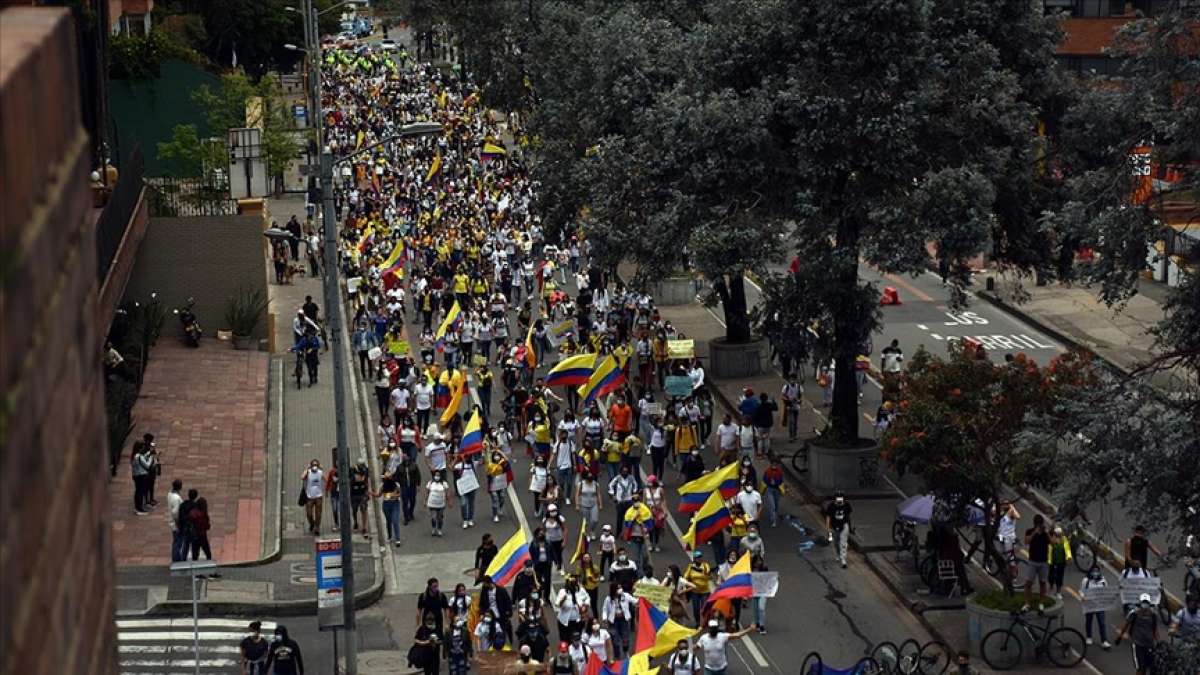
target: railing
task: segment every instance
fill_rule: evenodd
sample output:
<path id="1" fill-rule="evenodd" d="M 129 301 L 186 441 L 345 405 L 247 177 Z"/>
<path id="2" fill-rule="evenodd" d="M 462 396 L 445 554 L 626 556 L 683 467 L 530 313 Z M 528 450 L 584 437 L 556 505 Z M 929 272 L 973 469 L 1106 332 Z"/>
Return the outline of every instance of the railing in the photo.
<path id="1" fill-rule="evenodd" d="M 117 182 L 96 223 L 97 266 L 98 280 L 103 284 L 138 204 L 144 185 L 143 178 L 144 160 L 140 147 L 136 147 L 121 165 Z"/>
<path id="2" fill-rule="evenodd" d="M 237 201 L 230 198 L 227 181 L 216 178 L 210 181 L 194 178 L 155 177 L 147 179 L 150 216 L 164 217 L 236 215 L 238 211 Z"/>

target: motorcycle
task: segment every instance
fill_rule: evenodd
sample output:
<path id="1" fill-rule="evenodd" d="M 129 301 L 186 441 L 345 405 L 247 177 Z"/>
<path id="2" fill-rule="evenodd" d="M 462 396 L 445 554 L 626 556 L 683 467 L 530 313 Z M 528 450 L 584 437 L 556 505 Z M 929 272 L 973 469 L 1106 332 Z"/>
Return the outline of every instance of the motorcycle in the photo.
<path id="1" fill-rule="evenodd" d="M 188 298 L 187 302 L 183 307 L 175 309 L 174 312 L 179 318 L 184 332 L 184 340 L 187 345 L 191 347 L 198 347 L 202 331 L 194 314 L 193 309 L 195 302 L 194 298 Z"/>

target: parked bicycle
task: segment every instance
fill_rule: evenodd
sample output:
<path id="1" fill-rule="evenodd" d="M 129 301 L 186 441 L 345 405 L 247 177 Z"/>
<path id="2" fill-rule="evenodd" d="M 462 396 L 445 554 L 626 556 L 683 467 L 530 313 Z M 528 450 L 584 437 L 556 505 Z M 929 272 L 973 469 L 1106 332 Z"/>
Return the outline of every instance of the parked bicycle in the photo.
<path id="1" fill-rule="evenodd" d="M 804 659 L 800 671 L 801 675 L 889 675 L 889 671 L 884 670 L 872 657 L 864 657 L 849 668 L 841 669 L 833 668 L 825 665 L 819 653 L 814 651 L 809 653 Z"/>
<path id="2" fill-rule="evenodd" d="M 936 641 L 932 641 L 922 645 L 913 639 L 907 639 L 897 650 L 897 666 L 893 672 L 899 675 L 942 675 L 949 667 L 953 657 L 949 648 L 943 643 Z M 872 654 L 878 659 L 878 655 Z"/>
<path id="3" fill-rule="evenodd" d="M 912 555 L 915 567 L 920 562 L 920 546 L 915 524 L 906 520 L 896 519 L 893 524 L 892 531 L 892 537 L 896 552 L 896 560 L 899 561 L 901 554 L 908 553 Z"/>
<path id="4" fill-rule="evenodd" d="M 1023 650 L 1022 632 L 1035 647 L 1035 658 L 1044 654 L 1056 665 L 1064 668 L 1077 666 L 1086 657 L 1086 643 L 1083 636 L 1079 631 L 1069 627 L 1053 628 L 1055 618 L 1046 616 L 1043 625 L 1025 619 L 1021 613 L 1013 613 L 1010 627 L 993 630 L 985 635 L 981 644 L 981 651 L 984 661 L 995 670 L 1009 670 L 1022 662 Z"/>

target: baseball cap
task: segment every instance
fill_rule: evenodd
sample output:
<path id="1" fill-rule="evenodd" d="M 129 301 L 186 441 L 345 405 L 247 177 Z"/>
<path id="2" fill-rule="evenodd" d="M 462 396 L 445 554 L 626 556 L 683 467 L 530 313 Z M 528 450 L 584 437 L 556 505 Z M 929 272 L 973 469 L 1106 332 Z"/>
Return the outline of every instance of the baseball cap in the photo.
<path id="1" fill-rule="evenodd" d="M 714 619 L 710 619 L 706 625 L 710 628 L 717 628 L 719 627 L 719 623 L 718 621 Z"/>
<path id="2" fill-rule="evenodd" d="M 1139 602 L 1146 603 L 1151 603 L 1152 601 L 1150 594 L 1144 593 L 1139 596 Z"/>

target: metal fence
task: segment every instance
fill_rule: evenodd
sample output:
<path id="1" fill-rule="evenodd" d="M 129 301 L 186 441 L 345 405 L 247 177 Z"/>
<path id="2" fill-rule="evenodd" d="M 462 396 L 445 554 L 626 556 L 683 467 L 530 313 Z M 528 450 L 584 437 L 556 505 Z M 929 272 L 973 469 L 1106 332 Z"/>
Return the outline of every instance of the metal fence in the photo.
<path id="1" fill-rule="evenodd" d="M 230 198 L 228 181 L 217 179 L 157 177 L 147 179 L 150 215 L 158 217 L 174 217 L 236 215 L 238 211 L 237 201 Z"/>
<path id="2" fill-rule="evenodd" d="M 135 147 L 131 154 L 120 164 L 119 178 L 97 221 L 96 227 L 97 265 L 98 280 L 103 283 L 115 257 L 136 208 L 144 186 L 143 174 L 144 168 L 144 160 L 140 147 Z"/>

